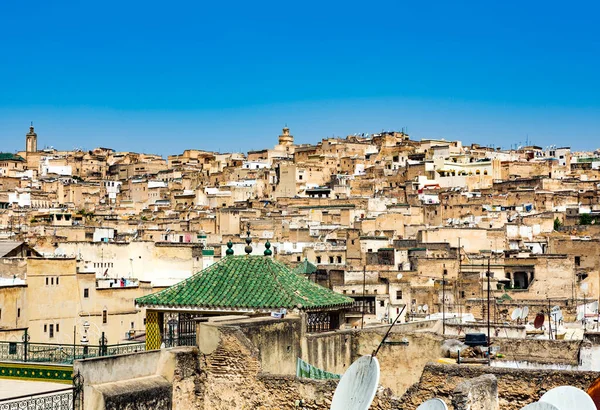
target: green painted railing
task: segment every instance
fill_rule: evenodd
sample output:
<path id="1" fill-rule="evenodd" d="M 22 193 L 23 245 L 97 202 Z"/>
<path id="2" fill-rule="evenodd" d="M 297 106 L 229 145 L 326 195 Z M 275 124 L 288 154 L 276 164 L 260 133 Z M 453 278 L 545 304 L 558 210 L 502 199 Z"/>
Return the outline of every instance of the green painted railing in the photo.
<path id="1" fill-rule="evenodd" d="M 12 342 L 0 341 L 0 361 L 32 362 L 41 363 L 51 363 L 72 364 L 74 360 L 104 356 L 108 356 L 145 351 L 145 342 L 115 344 L 111 345 L 78 345 L 24 342 Z"/>

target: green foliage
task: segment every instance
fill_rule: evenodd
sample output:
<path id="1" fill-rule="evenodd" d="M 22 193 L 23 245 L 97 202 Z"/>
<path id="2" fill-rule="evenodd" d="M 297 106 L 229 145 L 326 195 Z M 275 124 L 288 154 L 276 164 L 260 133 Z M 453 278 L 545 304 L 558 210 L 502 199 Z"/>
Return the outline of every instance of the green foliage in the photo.
<path id="1" fill-rule="evenodd" d="M 584 213 L 579 216 L 579 225 L 589 225 L 593 223 L 593 217 L 588 213 Z"/>
<path id="2" fill-rule="evenodd" d="M 554 224 L 554 230 L 558 230 L 562 225 L 562 224 L 558 217 L 556 219 L 555 217 Z"/>
<path id="3" fill-rule="evenodd" d="M 143 221 L 147 221 L 148 220 L 147 216 L 143 215 L 142 217 L 141 215 L 141 220 Z"/>

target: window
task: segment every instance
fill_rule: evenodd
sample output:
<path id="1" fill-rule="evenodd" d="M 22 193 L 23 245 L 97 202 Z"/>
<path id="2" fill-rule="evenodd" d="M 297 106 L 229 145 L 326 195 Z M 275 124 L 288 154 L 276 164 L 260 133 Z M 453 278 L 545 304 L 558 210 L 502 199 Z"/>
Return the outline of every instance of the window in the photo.
<path id="1" fill-rule="evenodd" d="M 107 310 L 103 310 L 102 315 L 102 323 L 105 324 L 107 323 Z"/>
<path id="2" fill-rule="evenodd" d="M 580 266 L 581 262 L 581 257 L 579 256 L 575 256 L 575 264 L 576 266 Z"/>
<path id="3" fill-rule="evenodd" d="M 329 262 L 330 264 L 334 263 L 334 257 L 332 256 L 329 257 Z"/>
<path id="4" fill-rule="evenodd" d="M 84 289 L 83 297 L 85 298 L 89 298 L 89 289 L 87 288 Z"/>
<path id="5" fill-rule="evenodd" d="M 377 289 L 374 289 L 373 293 L 376 294 L 377 294 Z"/>
<path id="6" fill-rule="evenodd" d="M 49 283 L 49 278 L 47 277 L 45 278 L 46 282 L 46 285 L 50 284 Z"/>
<path id="7" fill-rule="evenodd" d="M 403 294 L 402 290 L 397 290 L 396 293 L 396 298 L 397 300 L 401 300 L 403 298 Z"/>
<path id="8" fill-rule="evenodd" d="M 303 180 L 303 176 L 301 175 L 299 175 L 299 180 Z"/>
<path id="9" fill-rule="evenodd" d="M 322 263 L 321 262 L 321 256 L 317 256 L 316 259 L 318 264 Z"/>
<path id="10" fill-rule="evenodd" d="M 0 308 L 0 318 L 1 320 L 1 315 L 2 311 Z"/>
<path id="11" fill-rule="evenodd" d="M 56 280 L 56 285 L 59 285 L 59 277 L 57 277 Z"/>
<path id="12" fill-rule="evenodd" d="M 380 307 L 384 307 L 385 306 L 384 301 L 385 300 L 381 300 L 380 303 Z"/>
<path id="13" fill-rule="evenodd" d="M 131 329 L 134 329 L 134 322 L 131 322 Z"/>
<path id="14" fill-rule="evenodd" d="M 20 318 L 21 314 L 21 310 L 19 307 L 17 310 L 17 317 Z"/>
<path id="15" fill-rule="evenodd" d="M 55 325 L 51 324 L 49 326 L 49 338 L 53 338 L 54 336 L 54 326 Z"/>
<path id="16" fill-rule="evenodd" d="M 54 285 L 54 279 L 52 276 L 51 281 L 51 285 Z"/>
<path id="17" fill-rule="evenodd" d="M 58 334 L 59 330 L 59 325 L 57 322 L 56 327 L 56 331 Z"/>
<path id="18" fill-rule="evenodd" d="M 47 331 L 47 326 L 48 325 L 44 324 L 44 333 L 48 332 Z"/>
<path id="19" fill-rule="evenodd" d="M 297 258 L 297 262 L 300 262 L 301 261 L 301 257 L 299 256 L 297 256 L 296 260 Z"/>
<path id="20" fill-rule="evenodd" d="M 341 256 L 337 256 L 337 262 L 338 264 L 342 263 L 342 258 Z"/>

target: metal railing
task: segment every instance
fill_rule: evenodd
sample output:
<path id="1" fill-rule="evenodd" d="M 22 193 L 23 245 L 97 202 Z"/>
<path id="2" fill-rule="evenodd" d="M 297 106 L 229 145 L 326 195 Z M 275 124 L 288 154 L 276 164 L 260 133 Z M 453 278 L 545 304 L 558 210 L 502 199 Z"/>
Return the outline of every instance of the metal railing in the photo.
<path id="1" fill-rule="evenodd" d="M 0 399 L 0 410 L 37 410 L 41 409 L 48 410 L 73 410 L 78 408 L 74 399 L 74 387 L 33 394 L 12 397 L 4 399 Z"/>
<path id="2" fill-rule="evenodd" d="M 184 346 L 196 346 L 196 335 L 194 334 L 192 335 L 181 335 L 173 337 L 166 337 L 163 341 L 167 348 L 171 347 Z"/>
<path id="3" fill-rule="evenodd" d="M 9 361 L 25 362 L 48 363 L 72 364 L 74 360 L 104 356 L 108 356 L 145 351 L 145 342 L 116 344 L 112 345 L 105 344 L 97 345 L 75 345 L 61 344 L 22 342 L 12 342 L 0 341 L 0 360 Z"/>

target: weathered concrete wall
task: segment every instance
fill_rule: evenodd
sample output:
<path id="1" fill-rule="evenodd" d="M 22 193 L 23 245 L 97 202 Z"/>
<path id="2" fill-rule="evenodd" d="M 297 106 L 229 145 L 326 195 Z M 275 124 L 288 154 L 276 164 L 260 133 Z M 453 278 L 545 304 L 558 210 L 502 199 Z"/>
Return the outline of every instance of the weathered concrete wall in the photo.
<path id="1" fill-rule="evenodd" d="M 581 344 L 581 340 L 550 340 L 528 339 L 500 338 L 492 338 L 492 344 L 499 347 L 506 360 L 515 361 L 524 361 L 553 364 L 579 365 L 579 349 Z"/>
<path id="2" fill-rule="evenodd" d="M 302 354 L 301 358 L 312 365 L 327 371 L 338 374 L 343 374 L 351 364 L 353 359 L 352 350 L 352 340 L 356 331 L 350 330 L 349 331 L 330 333 L 306 335 L 302 342 Z"/>
<path id="3" fill-rule="evenodd" d="M 526 405 L 539 399 L 546 391 L 561 385 L 571 385 L 585 390 L 600 376 L 599 372 L 569 371 L 506 369 L 483 366 L 430 364 L 425 367 L 419 382 L 411 387 L 404 395 L 401 400 L 401 410 L 414 410 L 423 402 L 431 398 L 437 397 L 451 404 L 455 388 L 465 380 L 472 379 L 489 373 L 496 377 L 498 384 L 499 405 L 502 410 L 519 410 Z"/>
<path id="4" fill-rule="evenodd" d="M 412 385 L 420 379 L 424 366 L 429 362 L 434 361 L 441 357 L 442 336 L 431 333 L 401 333 L 391 332 L 386 341 L 393 342 L 408 341 L 408 345 L 390 344 L 383 344 L 377 355 L 381 368 L 380 384 L 391 389 L 394 394 L 400 396 Z M 382 329 L 376 332 L 358 332 L 353 341 L 353 361 L 363 355 L 372 354 L 383 338 L 385 333 Z"/>
<path id="5" fill-rule="evenodd" d="M 222 323 L 201 323 L 199 331 L 204 334 L 199 339 L 202 370 L 206 370 L 206 378 L 204 384 L 204 409 L 221 410 L 238 408 L 259 409 L 293 409 L 297 408 L 310 409 L 328 409 L 337 382 L 300 379 L 291 376 L 266 374 L 262 371 L 259 351 L 247 336 L 248 330 L 243 331 L 240 327 Z M 389 409 L 397 407 L 391 398 L 390 390 L 378 393 L 374 409 Z"/>
<path id="6" fill-rule="evenodd" d="M 74 362 L 74 374 L 80 373 L 84 381 L 84 410 L 109 409 L 178 409 L 182 410 L 203 408 L 203 387 L 204 374 L 200 371 L 197 348 L 182 347 L 129 354 L 81 360 Z"/>
<path id="7" fill-rule="evenodd" d="M 253 344 L 258 349 L 262 372 L 281 375 L 295 375 L 296 371 L 296 360 L 301 354 L 300 340 L 301 330 L 301 319 L 298 317 L 289 317 L 284 319 L 264 318 L 256 318 L 236 321 L 236 325 Z"/>

